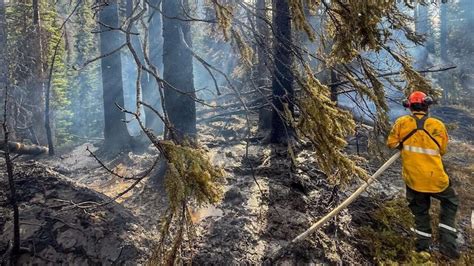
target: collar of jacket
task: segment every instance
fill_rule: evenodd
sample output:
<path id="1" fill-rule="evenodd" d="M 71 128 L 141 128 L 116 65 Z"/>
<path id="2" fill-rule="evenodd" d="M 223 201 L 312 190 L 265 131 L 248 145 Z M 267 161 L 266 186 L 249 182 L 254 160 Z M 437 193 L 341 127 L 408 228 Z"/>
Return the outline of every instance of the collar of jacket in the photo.
<path id="1" fill-rule="evenodd" d="M 424 115 L 428 114 L 428 112 L 420 111 L 413 111 L 412 114 L 415 115 Z"/>

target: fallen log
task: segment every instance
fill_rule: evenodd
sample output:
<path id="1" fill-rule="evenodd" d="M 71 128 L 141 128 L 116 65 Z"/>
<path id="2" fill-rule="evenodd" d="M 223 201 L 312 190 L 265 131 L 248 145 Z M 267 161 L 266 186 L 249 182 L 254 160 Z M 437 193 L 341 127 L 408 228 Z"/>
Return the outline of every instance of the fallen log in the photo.
<path id="1" fill-rule="evenodd" d="M 28 155 L 39 155 L 44 153 L 48 153 L 49 149 L 47 147 L 35 145 L 29 145 L 17 142 L 13 142 L 9 141 L 8 143 L 9 151 L 12 153 Z M 0 140 L 0 149 L 4 150 L 5 148 L 5 142 L 4 140 Z"/>
<path id="2" fill-rule="evenodd" d="M 324 224 L 343 210 L 358 197 L 363 192 L 386 170 L 400 157 L 400 153 L 398 150 L 394 155 L 377 170 L 370 178 L 353 193 L 350 197 L 345 200 L 338 206 L 329 213 L 320 219 L 304 232 L 296 237 L 289 243 L 277 249 L 268 256 L 265 261 L 266 265 L 274 263 L 276 260 L 282 256 L 299 242 L 303 240 L 311 234 L 323 226 Z"/>

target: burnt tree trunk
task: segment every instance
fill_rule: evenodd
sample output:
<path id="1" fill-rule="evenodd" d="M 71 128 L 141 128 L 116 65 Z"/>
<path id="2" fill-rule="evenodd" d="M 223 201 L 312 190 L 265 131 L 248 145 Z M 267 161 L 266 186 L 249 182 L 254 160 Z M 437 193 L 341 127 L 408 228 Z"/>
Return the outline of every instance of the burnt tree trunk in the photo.
<path id="1" fill-rule="evenodd" d="M 260 100 L 263 104 L 269 96 L 270 97 L 266 90 L 261 90 L 268 86 L 267 80 L 270 75 L 268 68 L 268 55 L 270 39 L 270 29 L 267 21 L 268 21 L 267 9 L 266 4 L 269 3 L 265 0 L 256 0 L 256 32 L 255 37 L 257 45 L 256 46 L 257 61 L 254 76 L 255 74 L 256 85 L 263 94 Z M 265 131 L 271 129 L 272 113 L 272 107 L 267 108 L 263 108 L 259 110 L 259 130 Z"/>
<path id="2" fill-rule="evenodd" d="M 273 25 L 275 34 L 274 45 L 274 71 L 272 79 L 273 103 L 274 107 L 272 119 L 271 143 L 286 143 L 294 136 L 294 129 L 285 121 L 288 119 L 285 115 L 285 105 L 293 116 L 294 108 L 294 95 L 293 84 L 294 78 L 292 70 L 292 57 L 290 47 L 292 41 L 291 22 L 290 10 L 288 0 L 274 0 L 274 6 Z"/>
<path id="3" fill-rule="evenodd" d="M 425 43 L 426 48 L 430 53 L 434 53 L 434 43 L 432 35 L 432 24 L 430 18 L 430 13 L 429 6 L 420 4 L 418 4 L 418 18 L 417 25 L 418 25 L 416 29 L 418 33 L 424 34 L 426 38 Z"/>
<path id="4" fill-rule="evenodd" d="M 161 5 L 161 0 L 149 0 L 150 6 L 149 11 L 150 19 L 148 32 L 149 36 L 149 54 L 150 63 L 156 68 L 157 72 L 161 75 L 163 68 L 162 58 L 163 48 L 162 26 Z M 143 93 L 145 101 L 155 109 L 159 111 L 161 107 L 160 101 L 161 101 L 159 93 L 159 83 L 152 77 L 150 77 L 150 81 L 147 87 L 145 88 Z M 150 114 L 146 112 L 146 126 L 154 130 L 158 133 L 163 133 L 163 123 L 157 115 L 152 112 Z M 151 111 L 146 108 L 145 111 Z"/>
<path id="5" fill-rule="evenodd" d="M 415 29 L 416 33 L 425 37 L 424 46 L 418 54 L 416 60 L 416 67 L 419 69 L 425 69 L 430 64 L 429 59 L 429 53 L 434 53 L 434 45 L 431 36 L 431 24 L 429 20 L 429 13 L 427 5 L 417 4 L 415 10 Z"/>
<path id="6" fill-rule="evenodd" d="M 158 70 L 162 70 L 163 68 L 162 55 L 163 49 L 162 47 L 163 43 L 162 26 L 163 28 L 162 20 L 162 16 L 160 12 L 161 10 L 161 4 L 162 0 L 149 0 L 150 6 L 149 10 L 150 22 L 148 32 L 149 30 L 149 54 L 151 62 Z"/>
<path id="7" fill-rule="evenodd" d="M 3 128 L 4 137 L 3 141 L 6 142 L 9 140 L 9 119 L 7 115 L 7 110 L 9 110 L 8 104 L 8 74 L 7 51 L 6 47 L 7 43 L 6 18 L 5 11 L 5 0 L 0 0 L 0 90 L 5 92 L 3 101 L 4 105 Z M 10 196 L 9 200 L 13 210 L 13 231 L 12 260 L 14 263 L 15 257 L 20 251 L 20 233 L 19 214 L 19 210 L 16 198 L 16 190 L 14 181 L 13 168 L 8 148 L 6 148 L 4 154 L 6 163 L 8 180 L 10 192 Z"/>
<path id="8" fill-rule="evenodd" d="M 122 107 L 124 106 L 124 100 L 122 76 L 121 53 L 117 51 L 101 59 L 102 80 L 103 88 L 104 116 L 104 149 L 110 151 L 124 150 L 130 148 L 130 141 L 131 139 L 124 122 L 125 118 L 125 114 L 118 109 L 116 104 Z M 100 10 L 99 19 L 100 17 L 100 47 L 102 55 L 109 54 L 120 46 L 123 39 L 119 31 L 112 29 L 119 27 L 118 7 L 117 0 L 110 2 Z"/>
<path id="9" fill-rule="evenodd" d="M 457 97 L 456 101 L 459 103 L 464 103 L 469 106 L 473 106 L 474 100 L 474 93 L 471 92 L 474 90 L 474 70 L 472 66 L 472 61 L 468 61 L 461 64 L 458 75 L 459 82 L 463 91 L 460 94 L 456 95 Z M 471 29 L 471 33 L 474 26 L 474 1 L 470 0 L 461 0 L 458 5 L 460 10 L 464 11 L 457 15 L 466 23 L 466 29 Z M 472 34 L 467 34 L 460 40 L 453 40 L 453 42 L 457 41 L 458 42 L 460 41 L 466 44 L 466 49 L 465 53 L 472 54 L 473 52 L 473 48 L 474 38 Z"/>
<path id="10" fill-rule="evenodd" d="M 257 16 L 256 21 L 257 32 L 258 34 L 256 37 L 257 45 L 257 49 L 256 49 L 258 61 L 257 66 L 257 86 L 260 88 L 264 87 L 266 78 L 268 76 L 267 65 L 267 58 L 266 51 L 268 50 L 269 36 L 269 28 L 267 24 L 267 20 L 266 1 L 264 0 L 256 0 L 256 12 Z"/>
<path id="11" fill-rule="evenodd" d="M 60 43 L 60 39 L 56 44 L 55 46 L 49 71 L 48 80 L 46 88 L 45 103 L 45 125 L 46 133 L 48 144 L 49 151 L 48 152 L 50 156 L 54 155 L 54 151 L 53 136 L 51 128 L 50 120 L 50 116 L 51 112 L 50 107 L 51 89 L 54 69 L 55 62 Z"/>
<path id="12" fill-rule="evenodd" d="M 165 106 L 169 121 L 173 129 L 167 137 L 181 143 L 186 138 L 193 140 L 196 136 L 196 118 L 195 95 L 193 72 L 192 52 L 187 49 L 187 46 L 191 47 L 190 24 L 186 21 L 178 18 L 184 18 L 184 8 L 187 8 L 187 1 L 165 0 L 162 2 L 163 22 L 163 77 L 166 82 L 164 90 Z"/>
<path id="13" fill-rule="evenodd" d="M 13 164 L 10 157 L 9 146 L 5 144 L 4 155 L 7 171 L 8 182 L 10 191 L 9 200 L 13 210 L 13 242 L 11 254 L 12 261 L 12 265 L 15 263 L 17 255 L 19 254 L 20 248 L 20 226 L 19 219 L 20 221 L 18 202 L 17 204 L 16 188 L 14 180 L 13 168 Z M 3 122 L 3 128 L 4 136 L 3 143 L 9 143 L 9 130 L 7 125 L 7 121 L 8 99 L 8 87 L 6 87 L 5 92 Z M 4 3 L 0 3 L 0 10 L 1 8 Z"/>
<path id="14" fill-rule="evenodd" d="M 7 86 L 8 82 L 8 77 L 7 50 L 6 46 L 7 44 L 7 37 L 5 9 L 5 4 L 4 0 L 0 0 L 0 90 L 2 90 Z"/>

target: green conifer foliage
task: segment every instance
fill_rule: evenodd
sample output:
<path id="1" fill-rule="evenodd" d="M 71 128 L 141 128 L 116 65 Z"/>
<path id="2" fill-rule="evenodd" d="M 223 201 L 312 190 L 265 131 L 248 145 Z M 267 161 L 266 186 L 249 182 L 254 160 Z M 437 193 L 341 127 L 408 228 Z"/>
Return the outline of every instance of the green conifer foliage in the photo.
<path id="1" fill-rule="evenodd" d="M 38 40 L 33 23 L 33 9 L 31 1 L 16 2 L 12 1 L 8 5 L 7 14 L 8 46 L 10 67 L 10 81 L 13 87 L 12 95 L 17 100 L 12 103 L 19 112 L 14 113 L 15 126 L 18 130 L 18 139 L 27 138 L 35 142 L 34 137 L 42 139 L 41 132 L 28 132 L 28 128 L 32 128 L 31 124 L 39 122 L 32 120 L 33 112 L 44 110 L 44 106 L 33 108 L 28 107 L 33 104 L 44 103 L 44 99 L 28 99 L 33 95 L 44 98 L 44 93 L 33 93 L 33 90 L 39 90 L 38 83 L 47 84 L 47 76 L 55 51 L 56 43 L 60 43 L 59 48 L 56 53 L 52 77 L 52 92 L 51 96 L 52 108 L 51 116 L 54 120 L 53 124 L 55 129 L 56 140 L 60 145 L 66 143 L 71 139 L 68 133 L 70 122 L 71 113 L 68 109 L 70 104 L 70 100 L 67 94 L 68 87 L 67 70 L 65 58 L 65 47 L 60 29 L 62 23 L 57 8 L 57 1 L 39 1 L 40 22 L 39 26 L 40 40 Z M 38 54 L 38 42 L 41 42 L 42 54 Z M 38 126 L 44 129 L 44 124 Z"/>
<path id="2" fill-rule="evenodd" d="M 67 77 L 67 72 L 65 46 L 62 30 L 60 28 L 63 21 L 60 21 L 56 3 L 54 1 L 50 1 L 41 4 L 42 25 L 43 31 L 47 41 L 47 56 L 46 60 L 47 64 L 47 71 L 52 65 L 53 69 L 51 80 L 51 93 L 52 113 L 51 117 L 53 121 L 56 140 L 57 144 L 61 145 L 66 144 L 71 141 L 71 137 L 69 133 L 71 122 L 72 113 L 70 109 L 71 100 L 68 94 L 69 86 L 69 81 Z M 56 46 L 59 47 L 55 53 Z M 52 62 L 54 59 L 54 65 Z"/>
<path id="3" fill-rule="evenodd" d="M 71 101 L 72 123 L 70 132 L 71 132 L 75 141 L 83 141 L 90 137 L 101 137 L 103 126 L 103 114 L 102 116 L 103 104 L 101 100 L 98 96 L 102 94 L 102 86 L 99 79 L 100 67 L 99 62 L 93 62 L 84 68 L 77 70 L 69 68 L 70 73 L 69 78 L 70 85 L 69 94 Z M 92 8 L 93 0 L 85 0 L 78 8 L 72 22 L 72 29 L 70 41 L 71 45 L 71 56 L 68 63 L 72 66 L 81 65 L 88 60 L 99 56 L 98 50 L 97 37 L 93 32 L 97 26 Z"/>

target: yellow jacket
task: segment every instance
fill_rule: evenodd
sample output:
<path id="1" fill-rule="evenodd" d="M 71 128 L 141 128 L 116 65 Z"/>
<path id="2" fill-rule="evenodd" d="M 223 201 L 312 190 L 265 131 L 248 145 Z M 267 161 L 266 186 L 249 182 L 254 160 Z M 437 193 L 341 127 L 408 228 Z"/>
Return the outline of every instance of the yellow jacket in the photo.
<path id="1" fill-rule="evenodd" d="M 449 178 L 444 169 L 441 157 L 446 153 L 448 140 L 448 135 L 445 126 L 440 120 L 430 117 L 424 122 L 424 128 L 427 132 L 420 130 L 417 131 L 403 143 L 401 154 L 403 169 L 402 175 L 407 186 L 416 191 L 430 193 L 436 193 L 444 191 L 449 185 Z M 410 132 L 417 128 L 416 119 L 410 115 L 406 115 L 397 119 L 387 139 L 387 146 L 392 149 L 397 147 Z M 418 118 L 422 118 L 425 113 L 421 112 L 413 112 Z M 433 138 L 433 139 L 426 133 L 428 132 Z M 440 145 L 438 146 L 434 140 Z"/>

